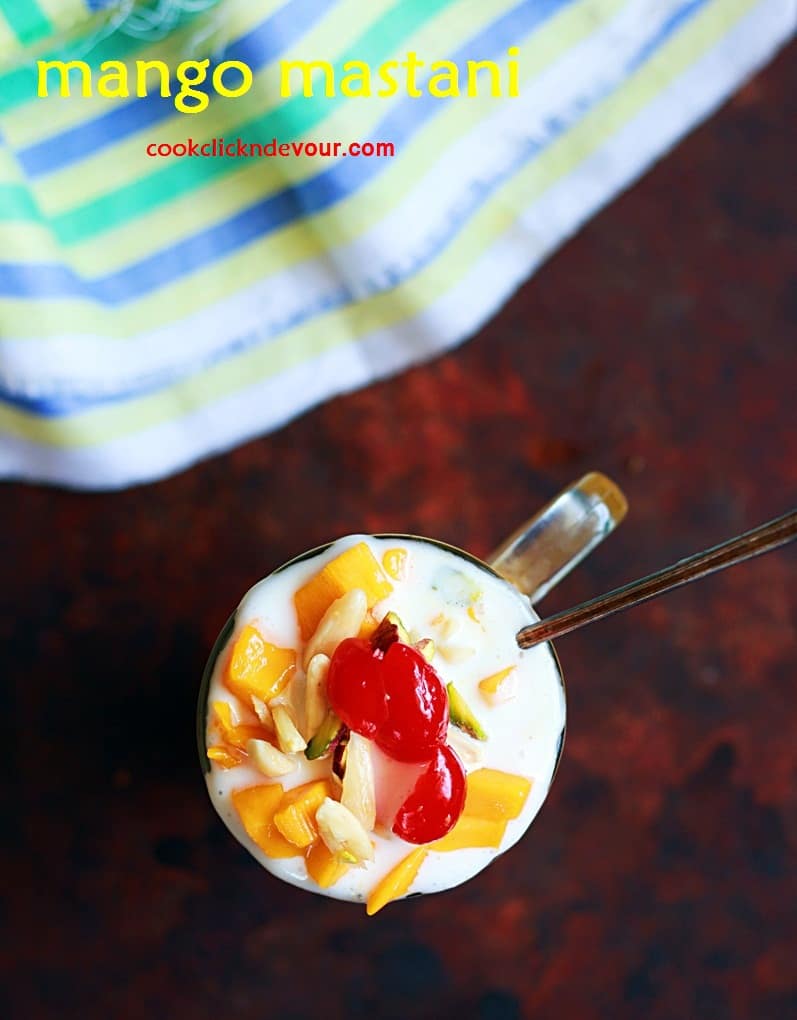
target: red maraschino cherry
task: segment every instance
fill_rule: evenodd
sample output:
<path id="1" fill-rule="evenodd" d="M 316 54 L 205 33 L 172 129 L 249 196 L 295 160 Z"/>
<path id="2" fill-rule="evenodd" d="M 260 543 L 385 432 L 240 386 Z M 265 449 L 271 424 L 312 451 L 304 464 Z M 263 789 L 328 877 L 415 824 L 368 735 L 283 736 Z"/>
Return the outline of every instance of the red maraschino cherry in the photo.
<path id="1" fill-rule="evenodd" d="M 383 653 L 373 649 L 368 641 L 352 637 L 340 643 L 332 658 L 327 681 L 328 696 L 333 710 L 350 729 L 372 739 L 394 759 L 407 762 L 430 761 L 436 747 L 445 740 L 449 717 L 448 698 L 442 680 L 420 653 L 406 644 L 395 642 Z"/>
<path id="2" fill-rule="evenodd" d="M 445 744 L 438 747 L 432 760 L 417 781 L 414 788 L 397 813 L 392 830 L 399 837 L 413 844 L 425 844 L 443 837 L 454 827 L 463 811 L 466 793 L 466 775 L 462 763 L 452 748 Z"/>
<path id="3" fill-rule="evenodd" d="M 432 666 L 418 651 L 406 644 L 395 642 L 389 646 L 384 656 L 382 672 L 388 715 L 376 732 L 376 743 L 389 755 L 399 761 L 414 762 L 429 760 L 438 745 L 445 742 L 449 718 L 448 696 L 444 684 Z"/>
<path id="4" fill-rule="evenodd" d="M 387 717 L 387 707 L 382 674 L 381 656 L 376 657 L 369 641 L 351 637 L 341 642 L 335 650 L 330 664 L 327 681 L 327 693 L 332 708 L 345 725 L 354 731 L 372 739 Z"/>

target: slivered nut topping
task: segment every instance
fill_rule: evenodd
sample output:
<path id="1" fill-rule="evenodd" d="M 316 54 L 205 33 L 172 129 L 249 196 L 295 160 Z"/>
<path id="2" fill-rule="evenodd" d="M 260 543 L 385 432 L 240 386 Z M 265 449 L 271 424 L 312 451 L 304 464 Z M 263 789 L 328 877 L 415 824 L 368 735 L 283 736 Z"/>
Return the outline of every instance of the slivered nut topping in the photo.
<path id="1" fill-rule="evenodd" d="M 323 653 L 317 653 L 309 661 L 306 672 L 305 711 L 305 718 L 306 732 L 312 734 L 316 733 L 326 717 L 327 711 L 326 683 L 330 662 L 329 656 Z"/>
<path id="2" fill-rule="evenodd" d="M 429 638 L 422 638 L 414 644 L 415 649 L 421 653 L 428 662 L 432 662 L 435 654 L 435 644 L 433 640 Z"/>
<path id="3" fill-rule="evenodd" d="M 370 750 L 370 741 L 359 734 L 351 732 L 348 741 L 340 802 L 353 814 L 366 830 L 373 830 L 375 824 L 376 806 L 374 773 Z"/>
<path id="4" fill-rule="evenodd" d="M 271 709 L 278 742 L 281 751 L 287 754 L 303 751 L 307 745 L 305 740 L 297 729 L 295 721 L 288 706 L 283 704 L 274 704 Z"/>
<path id="5" fill-rule="evenodd" d="M 315 818 L 319 834 L 330 852 L 340 859 L 353 864 L 361 864 L 374 859 L 374 848 L 366 830 L 350 810 L 339 802 L 326 798 L 318 809 Z"/>
<path id="6" fill-rule="evenodd" d="M 431 621 L 431 625 L 435 628 L 442 639 L 451 638 L 458 631 L 460 626 L 459 621 L 447 614 L 442 612 L 436 615 Z"/>
<path id="7" fill-rule="evenodd" d="M 461 645 L 444 645 L 439 648 L 440 655 L 448 662 L 452 664 L 457 664 L 463 662 L 472 657 L 475 653 L 475 649 L 469 646 Z"/>
<path id="8" fill-rule="evenodd" d="M 321 619 L 315 632 L 308 642 L 304 654 L 303 662 L 306 670 L 314 656 L 319 653 L 331 656 L 339 643 L 345 639 L 357 636 L 364 621 L 368 606 L 366 592 L 358 587 L 347 592 L 331 604 Z"/>
<path id="9" fill-rule="evenodd" d="M 447 739 L 449 744 L 455 750 L 466 766 L 474 765 L 480 763 L 484 758 L 483 744 L 477 741 L 462 731 L 450 726 Z"/>
<path id="10" fill-rule="evenodd" d="M 268 777 L 275 777 L 288 774 L 296 769 L 296 762 L 279 750 L 273 747 L 268 741 L 257 739 L 249 739 L 246 745 L 247 754 L 261 773 Z"/>
<path id="11" fill-rule="evenodd" d="M 256 696 L 252 694 L 251 699 L 252 707 L 258 719 L 269 732 L 274 732 L 274 725 L 271 711 L 267 703 Z"/>

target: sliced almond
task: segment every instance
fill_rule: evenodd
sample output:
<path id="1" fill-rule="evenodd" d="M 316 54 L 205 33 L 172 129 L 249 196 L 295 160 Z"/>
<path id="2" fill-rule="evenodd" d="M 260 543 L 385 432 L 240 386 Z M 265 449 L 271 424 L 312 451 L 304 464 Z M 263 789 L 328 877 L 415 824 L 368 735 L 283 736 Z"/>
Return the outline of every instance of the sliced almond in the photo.
<path id="1" fill-rule="evenodd" d="M 351 811 L 339 802 L 326 798 L 318 809 L 315 818 L 320 836 L 331 853 L 340 859 L 352 864 L 360 864 L 374 859 L 374 848 L 368 833 Z"/>
<path id="2" fill-rule="evenodd" d="M 253 709 L 258 719 L 265 728 L 270 732 L 274 732 L 274 725 L 271 711 L 267 703 L 256 696 L 252 694 L 251 699 Z"/>
<path id="3" fill-rule="evenodd" d="M 266 741 L 258 739 L 249 739 L 246 744 L 247 753 L 252 762 L 263 775 L 270 777 L 276 777 L 288 774 L 296 769 L 296 762 Z"/>
<path id="4" fill-rule="evenodd" d="M 484 745 L 453 726 L 449 726 L 447 737 L 447 741 L 460 757 L 465 766 L 475 765 L 483 761 L 484 753 Z"/>
<path id="5" fill-rule="evenodd" d="M 448 639 L 454 636 L 460 628 L 460 624 L 458 620 L 443 612 L 439 612 L 431 621 L 431 625 L 435 628 L 442 639 Z"/>
<path id="6" fill-rule="evenodd" d="M 326 684 L 330 661 L 329 656 L 323 653 L 317 653 L 309 661 L 306 672 L 305 707 L 305 721 L 306 733 L 315 734 L 325 719 L 327 711 Z"/>
<path id="7" fill-rule="evenodd" d="M 296 726 L 295 720 L 288 706 L 281 704 L 273 704 L 271 709 L 278 742 L 280 750 L 287 754 L 303 751 L 307 744 Z"/>
<path id="8" fill-rule="evenodd" d="M 306 645 L 303 660 L 305 671 L 314 656 L 319 653 L 323 653 L 331 657 L 338 644 L 345 639 L 358 636 L 368 608 L 366 592 L 356 587 L 333 602 L 321 619 L 315 632 Z"/>
<path id="9" fill-rule="evenodd" d="M 352 731 L 349 736 L 340 802 L 353 814 L 366 830 L 370 831 L 374 829 L 376 813 L 374 773 L 370 750 L 370 740 Z"/>
<path id="10" fill-rule="evenodd" d="M 435 653 L 435 642 L 430 638 L 423 638 L 414 643 L 415 649 L 421 653 L 425 659 L 429 662 L 433 660 Z"/>
<path id="11" fill-rule="evenodd" d="M 440 655 L 448 662 L 452 664 L 456 664 L 461 663 L 472 657 L 476 653 L 473 647 L 462 645 L 444 645 L 439 648 Z"/>

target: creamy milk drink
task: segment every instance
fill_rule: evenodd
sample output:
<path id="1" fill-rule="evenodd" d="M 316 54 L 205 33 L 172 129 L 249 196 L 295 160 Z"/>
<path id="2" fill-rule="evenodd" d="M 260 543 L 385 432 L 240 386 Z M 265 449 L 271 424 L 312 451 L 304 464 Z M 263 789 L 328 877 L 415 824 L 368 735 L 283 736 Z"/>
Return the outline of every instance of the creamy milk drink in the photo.
<path id="1" fill-rule="evenodd" d="M 520 651 L 514 636 L 537 618 L 527 601 L 512 585 L 466 554 L 434 542 L 402 536 L 349 536 L 293 562 L 254 586 L 243 599 L 210 661 L 200 712 L 200 743 L 206 754 L 206 779 L 211 801 L 233 835 L 272 874 L 292 884 L 335 898 L 364 902 L 369 914 L 404 896 L 445 890 L 470 879 L 521 838 L 542 805 L 556 768 L 564 734 L 565 704 L 561 675 L 550 645 Z"/>

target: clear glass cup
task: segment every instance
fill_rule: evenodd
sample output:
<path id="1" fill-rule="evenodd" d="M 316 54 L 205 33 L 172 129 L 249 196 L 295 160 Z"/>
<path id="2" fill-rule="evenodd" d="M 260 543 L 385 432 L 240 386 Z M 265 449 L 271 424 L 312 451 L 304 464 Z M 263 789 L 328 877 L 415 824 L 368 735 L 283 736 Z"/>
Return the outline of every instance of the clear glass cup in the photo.
<path id="1" fill-rule="evenodd" d="M 435 539 L 394 533 L 375 535 L 376 538 L 419 541 L 435 546 L 469 562 L 480 569 L 511 583 L 521 595 L 527 610 L 529 625 L 539 619 L 533 607 L 623 520 L 627 510 L 627 502 L 619 488 L 603 474 L 591 472 L 567 488 L 505 541 L 485 562 L 467 552 Z M 217 638 L 204 673 L 200 689 L 197 718 L 197 735 L 200 760 L 205 774 L 211 769 L 206 753 L 208 698 L 210 683 L 218 657 L 227 644 L 234 627 L 237 614 L 233 613 Z M 305 552 L 272 572 L 272 576 L 299 562 L 317 556 L 329 547 L 330 543 Z M 552 643 L 541 646 L 552 659 L 561 687 L 563 707 L 565 700 L 565 684 L 560 664 Z M 564 744 L 565 728 L 563 711 L 561 732 L 559 736 L 554 767 L 543 795 L 544 800 L 556 773 Z"/>

